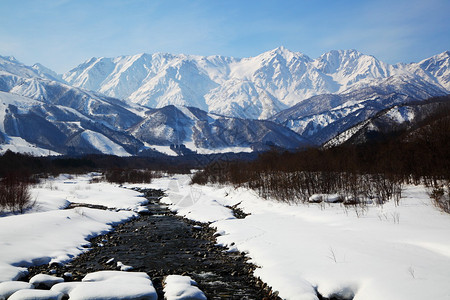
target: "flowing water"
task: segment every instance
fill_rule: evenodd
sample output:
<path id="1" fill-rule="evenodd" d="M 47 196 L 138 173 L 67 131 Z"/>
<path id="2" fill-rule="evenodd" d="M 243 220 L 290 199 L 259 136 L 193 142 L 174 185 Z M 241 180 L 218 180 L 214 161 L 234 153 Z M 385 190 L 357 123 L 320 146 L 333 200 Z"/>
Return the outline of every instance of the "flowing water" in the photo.
<path id="1" fill-rule="evenodd" d="M 30 276 L 40 273 L 51 273 L 61 277 L 66 272 L 72 273 L 72 280 L 80 280 L 88 273 L 100 270 L 109 270 L 117 268 L 117 262 L 132 266 L 134 271 L 147 272 L 151 278 L 161 300 L 163 299 L 162 282 L 164 277 L 171 274 L 188 275 L 196 281 L 199 287 L 209 299 L 279 299 L 275 293 L 265 284 L 253 276 L 254 265 L 250 264 L 243 253 L 235 252 L 227 252 L 225 248 L 216 245 L 214 230 L 206 224 L 196 223 L 180 217 L 176 216 L 158 201 L 164 194 L 159 190 L 141 190 L 149 200 L 149 212 L 143 213 L 140 217 L 129 222 L 118 225 L 115 230 L 107 234 L 91 239 L 90 251 L 81 255 L 66 265 L 42 266 L 29 268 Z"/>

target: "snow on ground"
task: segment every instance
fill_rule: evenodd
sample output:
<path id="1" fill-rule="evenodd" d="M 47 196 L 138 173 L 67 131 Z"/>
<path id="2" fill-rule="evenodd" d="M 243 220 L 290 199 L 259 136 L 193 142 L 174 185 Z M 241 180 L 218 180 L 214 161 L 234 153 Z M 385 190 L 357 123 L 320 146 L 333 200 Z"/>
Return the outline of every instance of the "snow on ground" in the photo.
<path id="1" fill-rule="evenodd" d="M 87 274 L 80 284 L 77 284 L 68 294 L 71 299 L 128 299 L 157 300 L 157 294 L 149 277 L 146 273 L 138 272 L 103 271 Z M 57 285 L 51 289 L 56 290 L 57 289 Z"/>
<path id="2" fill-rule="evenodd" d="M 34 287 L 35 286 L 30 283 L 19 281 L 7 281 L 5 282 L 1 282 L 0 285 L 0 299 L 5 300 L 3 299 L 8 299 L 11 295 L 20 290 L 27 289 L 33 289 Z"/>
<path id="3" fill-rule="evenodd" d="M 35 145 L 29 143 L 25 140 L 23 138 L 19 137 L 9 136 L 11 137 L 7 137 L 6 144 L 0 144 L 0 153 L 3 153 L 9 150 L 20 153 L 28 153 L 35 156 L 59 155 L 61 155 L 59 153 L 46 149 L 38 147 Z"/>
<path id="4" fill-rule="evenodd" d="M 109 139 L 109 138 L 100 133 L 89 130 L 85 130 L 85 131 L 81 133 L 81 137 L 87 142 L 104 154 L 108 154 L 120 156 L 131 156 L 123 147 Z"/>
<path id="5" fill-rule="evenodd" d="M 24 289 L 16 292 L 7 299 L 10 300 L 59 300 L 63 299 L 63 294 L 57 292 L 46 290 L 28 289 Z"/>
<path id="6" fill-rule="evenodd" d="M 15 281 L 9 281 L 0 283 L 0 299 L 28 299 L 32 300 L 43 299 L 92 299 L 110 299 L 108 300 L 122 299 L 157 300 L 157 294 L 150 277 L 144 272 L 130 272 L 112 271 L 100 271 L 87 274 L 81 282 L 63 282 L 64 279 L 48 275 L 39 274 L 30 279 L 30 283 Z M 34 288 L 42 288 L 45 290 L 39 289 Z M 44 288 L 41 284 L 44 284 Z"/>
<path id="7" fill-rule="evenodd" d="M 168 275 L 164 280 L 164 296 L 166 300 L 181 300 L 185 299 L 194 300 L 205 300 L 207 299 L 204 293 L 197 287 L 197 283 L 188 276 L 174 275 Z"/>
<path id="8" fill-rule="evenodd" d="M 136 272 L 106 271 L 97 271 L 99 272 L 90 273 L 85 276 L 81 282 L 64 282 L 55 284 L 51 288 L 51 292 L 56 293 L 67 298 L 74 299 L 129 299 L 152 300 L 157 300 L 157 293 L 149 276 L 143 272 Z"/>
<path id="9" fill-rule="evenodd" d="M 164 154 L 171 156 L 177 156 L 176 152 L 173 151 L 170 147 L 171 146 L 150 145 L 152 144 L 145 143 L 145 146 L 148 148 L 153 149 Z"/>
<path id="10" fill-rule="evenodd" d="M 89 238 L 105 233 L 112 229 L 111 225 L 126 221 L 136 216 L 141 206 L 148 201 L 137 192 L 106 183 L 88 184 L 93 175 L 73 177 L 64 175 L 57 178 L 48 180 L 32 189 L 32 195 L 37 204 L 23 215 L 14 215 L 8 214 L 0 215 L 0 282 L 17 279 L 26 271 L 25 267 L 33 265 L 55 262 L 65 262 L 85 251 Z M 64 209 L 70 202 L 102 205 L 116 210 L 103 210 L 80 207 L 72 209 Z"/>
<path id="11" fill-rule="evenodd" d="M 142 205 L 147 203 L 148 201 L 142 194 L 132 190 L 119 187 L 106 182 L 90 183 L 95 174 L 88 174 L 75 176 L 69 175 L 61 175 L 56 178 L 44 181 L 32 190 L 33 196 L 39 200 L 34 209 L 39 211 L 44 210 L 61 208 L 62 205 L 70 203 L 79 203 L 97 205 L 101 205 L 109 208 L 139 211 L 142 209 Z"/>
<path id="12" fill-rule="evenodd" d="M 439 211 L 433 206 L 423 186 L 406 186 L 399 207 L 390 202 L 381 207 L 371 206 L 365 211 L 330 203 L 303 205 L 289 205 L 279 202 L 261 199 L 253 191 L 229 187 L 189 185 L 190 176 L 180 175 L 156 179 L 146 187 L 167 189 L 167 196 L 162 200 L 180 215 L 202 222 L 210 222 L 220 235 L 217 242 L 234 251 L 246 252 L 253 263 L 260 266 L 254 273 L 286 299 L 316 299 L 315 287 L 324 297 L 334 294 L 355 295 L 354 300 L 391 299 L 450 299 L 450 216 Z M 0 215 L 0 291 L 8 293 L 19 287 L 8 281 L 17 279 L 28 265 L 64 262 L 85 251 L 90 237 L 107 232 L 113 224 L 133 218 L 146 200 L 137 192 L 106 183 L 88 183 L 95 174 L 73 177 L 65 175 L 50 179 L 33 188 L 32 193 L 37 205 L 22 215 Z M 114 280 L 106 273 L 92 275 L 83 282 L 70 284 L 60 283 L 54 286 L 65 290 L 56 290 L 53 294 L 30 290 L 17 292 L 15 298 L 42 298 L 49 297 L 60 298 L 61 294 L 83 297 L 88 290 L 101 299 L 106 291 L 115 296 L 121 296 L 113 287 L 118 286 L 117 282 L 129 282 L 123 278 Z M 133 279 L 133 284 L 140 285 L 132 290 L 145 296 L 141 299 L 153 299 L 147 279 Z M 70 202 L 102 205 L 116 210 L 102 210 L 79 207 L 74 209 L 64 209 Z M 236 205 L 250 215 L 243 219 L 236 219 L 227 206 Z"/>
<path id="13" fill-rule="evenodd" d="M 201 148 L 196 146 L 194 142 L 190 141 L 192 142 L 184 142 L 187 148 L 200 154 L 207 154 L 224 153 L 233 152 L 237 153 L 242 152 L 246 152 L 248 153 L 254 151 L 249 147 L 242 147 L 238 146 L 234 147 L 214 148 L 215 149 Z"/>
<path id="14" fill-rule="evenodd" d="M 450 215 L 441 212 L 434 208 L 423 186 L 406 186 L 399 207 L 390 202 L 381 207 L 371 206 L 365 211 L 346 208 L 340 204 L 289 205 L 275 201 L 263 200 L 252 191 L 227 187 L 189 185 L 189 177 L 180 175 L 173 178 L 168 177 L 154 180 L 150 187 L 166 188 L 168 196 L 163 199 L 180 215 L 204 222 L 211 222 L 220 235 L 217 243 L 248 254 L 252 262 L 259 266 L 254 274 L 265 281 L 285 299 L 316 299 L 314 287 L 325 297 L 337 293 L 343 295 L 355 295 L 355 300 L 388 299 L 450 299 Z M 236 205 L 250 215 L 243 219 L 230 218 L 231 211 L 226 206 Z"/>
<path id="15" fill-rule="evenodd" d="M 29 280 L 29 283 L 36 287 L 38 286 L 42 286 L 48 289 L 49 289 L 54 285 L 58 283 L 64 282 L 64 279 L 60 277 L 53 276 L 45 274 L 38 274 L 34 276 Z"/>

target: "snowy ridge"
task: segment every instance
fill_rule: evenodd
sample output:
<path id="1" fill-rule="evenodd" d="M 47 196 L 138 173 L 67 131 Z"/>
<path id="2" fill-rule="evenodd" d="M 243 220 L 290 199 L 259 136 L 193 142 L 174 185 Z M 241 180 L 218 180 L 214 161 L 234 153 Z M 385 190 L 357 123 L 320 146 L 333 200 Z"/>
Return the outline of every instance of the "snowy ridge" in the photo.
<path id="1" fill-rule="evenodd" d="M 38 70 L 31 67 L 26 66 L 22 64 L 13 57 L 11 56 L 7 57 L 3 56 L 0 56 L 0 75 L 9 74 L 7 75 L 14 74 L 15 74 L 25 78 L 40 77 L 42 77 L 42 75 Z"/>
<path id="2" fill-rule="evenodd" d="M 448 101 L 448 96 L 431 101 L 427 101 L 398 105 L 385 109 L 364 121 L 353 126 L 330 139 L 323 145 L 326 148 L 348 143 L 358 144 L 359 143 L 364 143 L 368 141 L 377 141 L 377 139 L 383 139 L 385 135 L 391 135 L 396 132 L 413 128 L 422 121 L 434 114 L 441 111 Z"/>
<path id="3" fill-rule="evenodd" d="M 304 137 L 309 139 L 315 144 L 320 145 L 355 125 L 372 117 L 379 112 L 392 106 L 433 97 L 446 95 L 448 92 L 441 87 L 434 85 L 429 85 L 429 82 L 420 78 L 407 75 L 401 75 L 385 78 L 370 80 L 362 80 L 339 94 L 332 95 L 328 94 L 311 97 L 294 106 L 279 113 L 272 117 L 271 120 L 284 125 L 298 133 Z"/>
<path id="4" fill-rule="evenodd" d="M 109 58 L 93 58 L 89 60 L 63 75 L 64 79 L 72 85 L 99 92 L 109 96 L 131 101 L 152 108 L 159 108 L 170 104 L 197 107 L 207 111 L 223 115 L 243 118 L 266 119 L 283 110 L 315 95 L 344 92 L 360 82 L 369 82 L 376 79 L 385 79 L 403 75 L 427 81 L 426 90 L 430 88 L 439 89 L 450 92 L 449 52 L 442 53 L 419 63 L 390 65 L 355 50 L 334 50 L 324 54 L 315 60 L 301 53 L 290 51 L 282 46 L 254 57 L 244 58 L 236 58 L 217 56 L 176 55 L 159 53 Z"/>
<path id="5" fill-rule="evenodd" d="M 20 153 L 26 153 L 31 155 L 36 156 L 60 155 L 61 154 L 51 150 L 38 147 L 36 145 L 29 143 L 25 140 L 19 137 L 7 137 L 6 142 L 5 140 L 5 145 L 0 145 L 0 155 L 9 150 L 13 152 Z"/>
<path id="6" fill-rule="evenodd" d="M 322 146 L 325 148 L 329 148 L 340 145 L 346 142 L 360 130 L 364 127 L 368 125 L 370 121 L 368 120 L 367 120 L 339 134 L 327 142 Z"/>
<path id="7" fill-rule="evenodd" d="M 415 74 L 422 77 L 426 77 L 430 80 L 438 83 L 448 91 L 450 91 L 450 51 L 446 51 L 442 53 L 423 60 L 420 62 L 415 64 L 411 64 L 408 69 Z"/>

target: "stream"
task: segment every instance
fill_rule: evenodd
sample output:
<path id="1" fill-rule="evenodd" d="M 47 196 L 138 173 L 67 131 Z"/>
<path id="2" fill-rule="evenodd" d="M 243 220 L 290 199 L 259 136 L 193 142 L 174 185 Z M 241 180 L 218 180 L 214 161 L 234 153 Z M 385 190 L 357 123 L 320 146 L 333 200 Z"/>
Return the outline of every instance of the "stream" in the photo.
<path id="1" fill-rule="evenodd" d="M 147 272 L 151 278 L 160 299 L 164 299 L 162 288 L 162 282 L 165 276 L 173 274 L 188 275 L 197 282 L 199 288 L 204 292 L 208 299 L 281 299 L 267 285 L 253 276 L 255 266 L 247 262 L 248 258 L 243 253 L 235 252 L 227 252 L 225 248 L 216 245 L 215 231 L 206 224 L 194 222 L 177 216 L 159 201 L 164 194 L 161 190 L 147 189 L 141 191 L 149 201 L 148 205 L 148 212 L 141 213 L 140 217 L 119 225 L 112 231 L 105 235 L 98 236 L 90 240 L 89 250 L 65 265 L 38 266 L 29 268 L 29 278 L 36 274 L 43 273 L 52 274 L 63 277 L 66 272 L 72 273 L 72 278 L 65 278 L 69 280 L 79 281 L 88 273 L 103 270 L 112 270 L 117 269 L 117 262 L 133 267 L 132 271 Z"/>

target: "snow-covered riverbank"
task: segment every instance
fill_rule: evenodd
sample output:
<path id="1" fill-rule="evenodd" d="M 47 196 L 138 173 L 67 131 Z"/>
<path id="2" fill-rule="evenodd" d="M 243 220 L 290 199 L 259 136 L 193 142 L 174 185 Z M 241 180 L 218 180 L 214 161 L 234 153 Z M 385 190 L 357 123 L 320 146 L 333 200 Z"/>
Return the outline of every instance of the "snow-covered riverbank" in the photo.
<path id="1" fill-rule="evenodd" d="M 88 246 L 88 239 L 94 236 L 102 234 L 112 229 L 112 225 L 129 220 L 137 215 L 137 211 L 142 209 L 141 204 L 148 202 L 137 192 L 128 190 L 106 183 L 89 184 L 91 175 L 73 177 L 69 176 L 61 176 L 55 179 L 50 179 L 31 189 L 32 197 L 36 202 L 35 206 L 24 214 L 20 215 L 5 215 L 0 217 L 0 282 L 19 278 L 26 271 L 26 267 L 38 264 L 65 262 L 85 251 Z M 100 205 L 117 209 L 115 210 L 101 210 L 79 207 L 72 209 L 64 209 L 71 203 L 80 203 Z"/>
<path id="2" fill-rule="evenodd" d="M 432 205 L 424 187 L 406 186 L 399 207 L 390 202 L 381 207 L 371 206 L 365 211 L 346 208 L 339 204 L 290 205 L 261 199 L 252 191 L 227 187 L 189 185 L 189 176 L 156 179 L 150 187 L 167 189 L 168 196 L 163 200 L 181 215 L 194 220 L 211 223 L 220 235 L 217 241 L 231 250 L 246 251 L 252 262 L 261 267 L 254 273 L 279 292 L 281 297 L 287 299 L 317 299 L 314 287 L 324 296 L 335 294 L 348 295 L 355 294 L 355 300 L 386 299 L 450 299 L 450 215 L 440 212 Z M 235 219 L 227 206 L 236 205 L 250 215 L 243 219 Z"/>
<path id="3" fill-rule="evenodd" d="M 198 221 L 211 223 L 219 234 L 217 241 L 231 251 L 247 252 L 253 263 L 259 266 L 254 274 L 280 293 L 280 297 L 287 299 L 317 299 L 316 288 L 325 297 L 335 294 L 354 295 L 356 300 L 386 299 L 450 299 L 450 216 L 437 210 L 432 204 L 423 187 L 406 186 L 399 207 L 389 202 L 382 207 L 370 206 L 364 211 L 333 204 L 292 205 L 261 199 L 252 191 L 230 187 L 189 185 L 189 176 L 179 175 L 157 179 L 150 185 L 140 186 L 167 190 L 167 196 L 163 200 L 180 215 Z M 34 187 L 32 191 L 37 206 L 22 215 L 4 215 L 0 217 L 0 282 L 18 278 L 29 265 L 54 262 L 64 262 L 85 251 L 90 237 L 104 233 L 112 229 L 111 225 L 133 219 L 147 201 L 138 192 L 105 183 L 90 184 L 91 175 L 72 178 L 65 176 L 44 182 L 41 186 Z M 84 203 L 109 207 L 114 210 L 100 210 L 81 207 L 65 209 L 71 203 Z M 229 206 L 238 205 L 248 216 L 242 219 L 235 218 Z"/>

